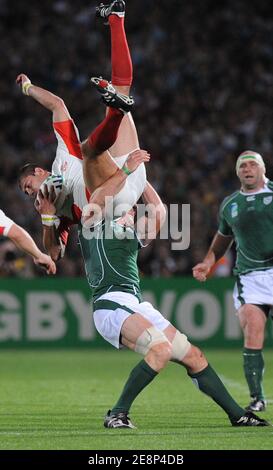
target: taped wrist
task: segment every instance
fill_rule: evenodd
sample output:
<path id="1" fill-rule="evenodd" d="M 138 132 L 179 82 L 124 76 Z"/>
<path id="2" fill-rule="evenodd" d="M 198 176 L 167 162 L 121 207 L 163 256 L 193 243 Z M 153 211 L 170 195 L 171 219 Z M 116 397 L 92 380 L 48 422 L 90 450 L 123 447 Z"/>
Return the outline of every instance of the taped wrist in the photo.
<path id="1" fill-rule="evenodd" d="M 129 176 L 132 172 L 133 173 L 134 172 L 130 171 L 126 165 L 127 164 L 124 164 L 121 169 L 125 174 Z"/>
<path id="2" fill-rule="evenodd" d="M 30 80 L 26 81 L 22 84 L 22 90 L 23 94 L 27 95 L 28 97 L 29 95 L 29 89 L 32 85 L 33 86 Z"/>
<path id="3" fill-rule="evenodd" d="M 58 217 L 54 215 L 45 214 L 41 214 L 41 218 L 42 222 L 43 225 L 51 227 L 52 226 L 56 226 L 56 228 L 57 228 L 60 222 L 59 217 Z"/>

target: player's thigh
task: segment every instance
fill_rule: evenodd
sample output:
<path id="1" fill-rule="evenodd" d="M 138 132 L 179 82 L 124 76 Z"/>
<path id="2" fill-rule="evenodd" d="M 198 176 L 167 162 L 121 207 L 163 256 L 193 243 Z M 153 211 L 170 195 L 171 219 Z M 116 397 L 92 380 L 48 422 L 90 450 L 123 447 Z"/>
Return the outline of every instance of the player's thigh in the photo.
<path id="1" fill-rule="evenodd" d="M 256 305 L 250 304 L 243 304 L 238 310 L 238 315 L 241 327 L 244 329 L 248 326 L 254 325 L 252 326 L 259 331 L 263 331 L 264 330 L 267 318 L 263 310 Z"/>
<path id="2" fill-rule="evenodd" d="M 178 330 L 171 324 L 167 326 L 167 327 L 164 331 L 164 333 L 170 342 L 171 343 L 172 343 L 175 337 Z"/>
<path id="3" fill-rule="evenodd" d="M 109 150 L 111 154 L 114 158 L 120 156 L 127 154 L 138 148 L 139 148 L 139 143 L 138 136 L 135 124 L 131 113 L 127 113 L 123 118 L 120 125 L 117 138 L 115 143 Z"/>
<path id="4" fill-rule="evenodd" d="M 142 334 L 145 330 L 153 326 L 151 322 L 138 313 L 135 313 L 126 318 L 122 326 L 121 330 L 122 344 L 134 350 L 138 339 Z"/>
<path id="5" fill-rule="evenodd" d="M 108 152 L 104 152 L 95 158 L 84 158 L 83 163 L 83 173 L 85 184 L 88 189 L 91 193 L 100 186 L 111 177 L 115 174 L 118 169 L 118 167 L 111 157 Z"/>

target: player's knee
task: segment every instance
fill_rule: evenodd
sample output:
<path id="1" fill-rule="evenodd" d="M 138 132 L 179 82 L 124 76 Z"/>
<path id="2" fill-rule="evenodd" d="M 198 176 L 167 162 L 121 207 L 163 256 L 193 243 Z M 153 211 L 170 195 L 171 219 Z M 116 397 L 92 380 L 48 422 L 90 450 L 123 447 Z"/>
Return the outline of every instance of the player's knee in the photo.
<path id="1" fill-rule="evenodd" d="M 193 345 L 190 345 L 190 347 L 187 353 L 184 357 L 182 361 L 181 361 L 188 371 L 192 373 L 196 373 L 202 370 L 206 367 L 208 363 L 206 358 L 202 351 L 197 347 Z"/>
<path id="2" fill-rule="evenodd" d="M 167 362 L 171 360 L 172 354 L 172 347 L 166 337 L 166 341 L 155 345 L 150 349 L 150 353 L 153 354 L 154 358 L 156 361 L 159 367 L 164 367 L 164 366 Z"/>
<path id="3" fill-rule="evenodd" d="M 172 353 L 171 360 L 181 362 L 189 350 L 191 346 L 187 338 L 187 336 L 181 333 L 177 330 L 173 340 L 172 343 Z"/>
<path id="4" fill-rule="evenodd" d="M 146 328 L 143 333 L 139 337 L 136 342 L 135 351 L 140 353 L 144 355 L 151 354 L 159 365 L 163 365 L 171 359 L 172 353 L 172 346 L 171 344 L 163 332 L 154 327 Z"/>

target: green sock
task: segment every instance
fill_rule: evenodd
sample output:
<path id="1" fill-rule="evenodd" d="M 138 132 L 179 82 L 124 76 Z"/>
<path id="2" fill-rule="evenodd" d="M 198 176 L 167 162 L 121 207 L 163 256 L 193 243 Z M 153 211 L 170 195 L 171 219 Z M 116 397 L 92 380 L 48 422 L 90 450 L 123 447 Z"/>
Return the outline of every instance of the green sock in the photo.
<path id="1" fill-rule="evenodd" d="M 119 412 L 128 412 L 133 402 L 137 396 L 155 377 L 158 373 L 153 369 L 149 366 L 145 360 L 141 360 L 137 365 L 131 372 L 120 397 L 115 406 L 111 409 L 111 414 L 115 414 Z"/>
<path id="2" fill-rule="evenodd" d="M 236 420 L 243 416 L 245 414 L 245 410 L 239 406 L 231 396 L 220 379 L 216 373 L 209 364 L 207 367 L 200 372 L 196 374 L 189 374 L 193 381 L 198 387 L 201 391 L 212 398 L 228 415 L 231 419 Z"/>
<path id="3" fill-rule="evenodd" d="M 259 399 L 264 400 L 264 393 L 263 389 L 262 384 L 264 369 L 264 361 L 263 357 L 262 350 L 258 349 L 254 349 L 244 348 L 243 353 L 243 359 L 245 376 L 247 381 L 251 397 Z"/>

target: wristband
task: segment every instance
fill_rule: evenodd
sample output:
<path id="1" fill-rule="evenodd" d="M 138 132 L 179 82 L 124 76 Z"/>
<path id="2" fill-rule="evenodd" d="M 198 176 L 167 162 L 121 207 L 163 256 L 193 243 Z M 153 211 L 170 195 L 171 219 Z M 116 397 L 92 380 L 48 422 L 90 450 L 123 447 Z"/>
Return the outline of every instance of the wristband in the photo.
<path id="1" fill-rule="evenodd" d="M 132 173 L 134 172 L 130 171 L 126 165 L 127 164 L 124 164 L 121 169 L 128 177 L 131 173 Z"/>
<path id="2" fill-rule="evenodd" d="M 32 85 L 33 86 L 30 80 L 29 81 L 25 81 L 22 85 L 22 90 L 23 94 L 27 95 L 28 97 L 29 95 L 29 89 Z"/>
<path id="3" fill-rule="evenodd" d="M 58 217 L 54 215 L 42 214 L 41 213 L 42 224 L 49 227 L 54 226 L 59 219 Z"/>

